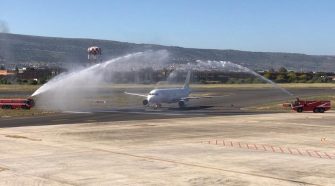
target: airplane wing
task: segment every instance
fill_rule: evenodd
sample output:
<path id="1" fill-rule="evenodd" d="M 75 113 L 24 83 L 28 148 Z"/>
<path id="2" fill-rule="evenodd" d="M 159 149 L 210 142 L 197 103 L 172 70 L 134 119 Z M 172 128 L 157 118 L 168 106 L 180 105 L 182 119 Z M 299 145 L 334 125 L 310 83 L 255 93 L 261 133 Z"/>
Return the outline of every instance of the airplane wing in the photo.
<path id="1" fill-rule="evenodd" d="M 134 93 L 124 92 L 125 94 L 137 96 L 143 97 L 147 97 L 147 95 L 143 94 Z"/>
<path id="2" fill-rule="evenodd" d="M 196 99 L 209 98 L 213 98 L 218 96 L 191 96 L 189 97 L 181 98 L 184 100 Z"/>
<path id="3" fill-rule="evenodd" d="M 214 95 L 212 96 L 191 96 L 182 98 L 181 100 L 187 100 L 196 99 L 211 98 L 219 98 L 227 96 L 228 95 L 217 95 L 219 96 Z"/>

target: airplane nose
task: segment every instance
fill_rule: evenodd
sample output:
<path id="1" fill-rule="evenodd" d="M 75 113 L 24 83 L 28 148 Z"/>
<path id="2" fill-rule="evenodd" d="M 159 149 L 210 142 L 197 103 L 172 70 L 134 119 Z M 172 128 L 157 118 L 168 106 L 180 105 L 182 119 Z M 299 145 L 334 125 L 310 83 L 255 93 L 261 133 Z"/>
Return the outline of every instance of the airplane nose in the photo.
<path id="1" fill-rule="evenodd" d="M 149 96 L 147 99 L 149 103 L 153 103 L 154 99 L 154 96 Z"/>

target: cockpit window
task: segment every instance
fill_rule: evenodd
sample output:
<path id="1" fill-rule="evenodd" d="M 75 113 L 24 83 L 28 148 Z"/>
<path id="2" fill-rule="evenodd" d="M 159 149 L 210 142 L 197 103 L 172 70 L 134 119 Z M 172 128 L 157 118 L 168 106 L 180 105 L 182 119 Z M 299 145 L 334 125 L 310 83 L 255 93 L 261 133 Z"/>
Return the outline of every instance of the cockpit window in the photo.
<path id="1" fill-rule="evenodd" d="M 157 96 L 159 94 L 157 93 L 149 93 L 149 95 L 152 95 Z"/>

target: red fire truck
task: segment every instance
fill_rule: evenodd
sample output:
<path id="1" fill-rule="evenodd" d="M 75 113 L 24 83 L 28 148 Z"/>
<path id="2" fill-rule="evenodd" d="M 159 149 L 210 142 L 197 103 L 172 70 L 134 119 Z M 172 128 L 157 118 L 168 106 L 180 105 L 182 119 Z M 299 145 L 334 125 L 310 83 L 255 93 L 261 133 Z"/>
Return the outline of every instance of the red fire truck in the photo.
<path id="1" fill-rule="evenodd" d="M 331 108 L 331 102 L 328 100 L 324 101 L 316 100 L 300 100 L 298 97 L 297 100 L 291 104 L 291 108 L 296 111 L 299 112 L 308 111 L 312 111 L 315 113 L 323 113 Z"/>
<path id="2" fill-rule="evenodd" d="M 18 98 L 16 99 L 0 99 L 0 107 L 3 109 L 19 109 L 17 108 L 25 109 L 29 109 L 35 105 L 34 100 L 30 98 L 26 99 L 22 99 Z"/>

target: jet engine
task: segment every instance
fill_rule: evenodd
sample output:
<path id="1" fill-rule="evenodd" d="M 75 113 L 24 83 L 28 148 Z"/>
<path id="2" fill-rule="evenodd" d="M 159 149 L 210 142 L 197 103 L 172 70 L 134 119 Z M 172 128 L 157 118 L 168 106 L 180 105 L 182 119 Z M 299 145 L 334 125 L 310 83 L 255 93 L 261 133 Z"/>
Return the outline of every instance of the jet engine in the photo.
<path id="1" fill-rule="evenodd" d="M 143 105 L 147 105 L 148 103 L 148 99 L 147 101 L 146 99 L 142 101 Z"/>

